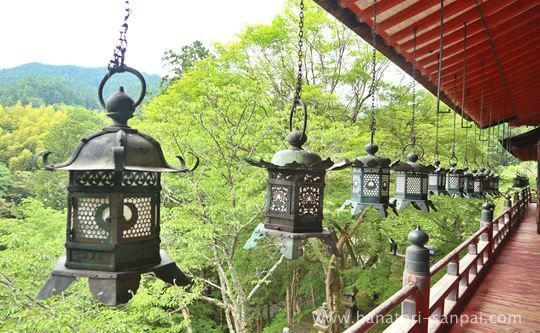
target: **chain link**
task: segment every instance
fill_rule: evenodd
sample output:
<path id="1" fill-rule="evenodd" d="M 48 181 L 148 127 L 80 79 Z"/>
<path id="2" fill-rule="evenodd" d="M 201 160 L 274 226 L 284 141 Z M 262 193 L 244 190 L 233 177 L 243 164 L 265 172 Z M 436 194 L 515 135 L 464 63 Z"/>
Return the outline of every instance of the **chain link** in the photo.
<path id="1" fill-rule="evenodd" d="M 371 113 L 370 118 L 371 116 L 370 123 L 370 142 L 372 146 L 374 142 L 374 137 L 376 130 L 375 106 L 376 76 L 376 40 L 377 18 L 377 0 L 373 0 L 373 16 L 372 39 L 372 45 L 373 49 L 372 54 L 372 73 L 371 96 Z"/>
<path id="2" fill-rule="evenodd" d="M 127 48 L 127 36 L 128 24 L 127 22 L 131 13 L 130 5 L 129 0 L 125 0 L 125 13 L 123 23 L 120 28 L 120 35 L 115 46 L 112 59 L 109 62 L 108 66 L 108 70 L 110 71 L 121 68 L 125 66 L 125 55 Z"/>
<path id="3" fill-rule="evenodd" d="M 303 50 L 304 28 L 304 1 L 300 0 L 299 7 L 298 43 L 298 67 L 296 87 L 294 98 L 294 105 L 296 105 L 301 98 L 302 89 L 303 81 Z"/>
<path id="4" fill-rule="evenodd" d="M 416 144 L 415 125 L 416 102 L 416 78 L 415 80 L 416 74 L 416 34 L 417 30 L 416 25 L 413 29 L 413 52 L 412 75 L 413 84 L 412 89 L 412 113 L 410 129 L 410 144 Z"/>

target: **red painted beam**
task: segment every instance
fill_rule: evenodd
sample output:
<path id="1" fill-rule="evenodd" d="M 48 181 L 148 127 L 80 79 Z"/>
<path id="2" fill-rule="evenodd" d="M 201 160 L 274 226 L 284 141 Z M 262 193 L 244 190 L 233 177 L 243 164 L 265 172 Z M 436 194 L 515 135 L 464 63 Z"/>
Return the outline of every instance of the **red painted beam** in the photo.
<path id="1" fill-rule="evenodd" d="M 515 36 L 514 32 L 520 28 L 525 26 L 531 28 L 531 25 L 538 21 L 538 15 L 519 15 L 511 18 L 503 24 L 499 24 L 493 27 L 490 26 L 490 30 L 495 39 L 498 40 L 504 36 L 513 35 Z M 463 31 L 461 30 L 452 38 L 456 39 L 451 43 L 447 43 L 448 39 L 445 39 L 445 45 L 443 52 L 443 64 L 451 58 L 456 56 L 462 59 L 463 45 Z M 428 67 L 437 67 L 438 52 L 429 53 L 430 48 L 420 48 L 422 49 L 417 49 L 418 61 L 428 65 Z M 469 34 L 467 41 L 468 47 L 474 48 L 475 45 L 483 43 L 487 40 L 487 36 L 483 30 L 473 34 Z"/>

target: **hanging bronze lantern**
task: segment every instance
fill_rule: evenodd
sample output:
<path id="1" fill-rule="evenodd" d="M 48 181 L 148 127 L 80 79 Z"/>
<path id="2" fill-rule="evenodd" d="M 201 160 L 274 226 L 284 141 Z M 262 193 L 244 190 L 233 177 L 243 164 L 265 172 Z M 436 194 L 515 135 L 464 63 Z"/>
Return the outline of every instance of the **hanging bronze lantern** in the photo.
<path id="1" fill-rule="evenodd" d="M 251 165 L 268 169 L 268 185 L 266 207 L 266 221 L 258 225 L 244 246 L 244 250 L 255 247 L 259 239 L 269 236 L 276 237 L 281 243 L 280 251 L 287 259 L 295 259 L 302 255 L 302 246 L 308 238 L 318 238 L 327 244 L 330 253 L 338 255 L 335 236 L 329 229 L 322 226 L 323 216 L 323 202 L 326 171 L 335 164 L 329 159 L 324 160 L 315 153 L 304 150 L 302 146 L 307 140 L 307 107 L 301 98 L 303 79 L 302 73 L 303 55 L 303 48 L 304 10 L 303 0 L 300 0 L 298 54 L 298 67 L 296 87 L 289 119 L 289 130 L 288 141 L 291 147 L 287 149 L 276 152 L 270 162 L 245 159 Z M 303 126 L 301 131 L 293 128 L 293 119 L 298 107 L 303 111 Z"/>
<path id="2" fill-rule="evenodd" d="M 303 149 L 302 145 L 306 142 L 307 108 L 302 101 L 298 100 L 292 110 L 290 120 L 290 133 L 288 137 L 290 148 L 276 152 L 270 162 L 245 159 L 251 165 L 268 169 L 268 187 L 266 209 L 266 221 L 258 226 L 244 246 L 245 249 L 255 247 L 258 240 L 268 235 L 277 237 L 282 243 L 281 251 L 287 258 L 292 259 L 298 258 L 302 253 L 301 247 L 307 238 L 318 238 L 327 243 L 332 252 L 337 254 L 333 234 L 326 228 L 322 227 L 323 215 L 323 202 L 326 171 L 334 164 L 330 159 L 323 160 L 318 154 Z M 304 110 L 304 125 L 302 131 L 292 129 L 292 119 L 297 102 Z"/>
<path id="3" fill-rule="evenodd" d="M 523 176 L 517 174 L 514 178 L 513 181 L 513 187 L 524 188 L 522 187 L 527 187 L 529 184 L 529 180 L 527 177 Z"/>
<path id="4" fill-rule="evenodd" d="M 182 167 L 178 169 L 170 166 L 165 159 L 159 143 L 149 136 L 130 127 L 127 123 L 138 105 L 143 101 L 146 86 L 143 76 L 134 69 L 125 66 L 119 69 L 111 71 L 103 78 L 99 88 L 99 100 L 114 123 L 100 132 L 85 137 L 66 162 L 59 164 L 48 164 L 47 159 L 49 152 L 40 152 L 36 157 L 43 156 L 45 170 L 69 171 L 68 204 L 66 242 L 66 256 L 59 260 L 49 279 L 36 299 L 43 299 L 62 292 L 78 277 L 88 277 L 92 296 L 108 306 L 127 302 L 138 289 L 141 273 L 154 272 L 157 277 L 171 284 L 185 285 L 190 282 L 164 251 L 160 251 L 160 174 L 193 171 L 185 168 L 181 158 Z M 140 80 L 142 87 L 141 95 L 136 102 L 124 92 L 123 87 L 104 104 L 102 94 L 105 83 L 113 74 L 121 72 L 130 72 Z"/>
<path id="5" fill-rule="evenodd" d="M 484 196 L 487 195 L 491 194 L 490 183 L 490 170 L 487 169 L 483 167 L 481 168 L 480 168 L 479 172 L 482 176 L 481 181 L 482 179 L 482 189 Z"/>
<path id="6" fill-rule="evenodd" d="M 462 197 L 465 185 L 465 181 L 464 174 L 467 169 L 465 168 L 457 168 L 457 163 L 458 162 L 454 161 L 450 163 L 451 167 L 448 172 L 447 175 L 446 189 L 450 195 L 457 197 Z"/>
<path id="7" fill-rule="evenodd" d="M 446 185 L 447 170 L 441 167 L 441 164 L 439 160 L 434 161 L 434 170 L 428 174 L 428 187 L 429 193 L 439 196 L 442 195 L 448 195 L 445 185 Z"/>
<path id="8" fill-rule="evenodd" d="M 433 166 L 426 166 L 418 163 L 419 157 L 416 153 L 413 152 L 407 155 L 408 162 L 395 161 L 390 165 L 391 169 L 395 171 L 395 197 L 391 202 L 395 202 L 396 208 L 399 210 L 405 209 L 410 203 L 414 207 L 425 212 L 429 212 L 430 208 L 436 211 L 436 209 L 432 202 L 428 199 L 428 174 L 434 170 Z"/>
<path id="9" fill-rule="evenodd" d="M 351 198 L 345 202 L 342 208 L 352 206 L 351 215 L 358 215 L 363 208 L 372 207 L 379 211 L 380 216 L 386 217 L 389 205 L 390 165 L 391 161 L 387 158 L 382 158 L 375 155 L 378 150 L 378 146 L 374 144 L 369 144 L 364 148 L 368 155 L 356 158 L 353 162 L 347 162 L 343 167 L 352 166 L 352 181 Z"/>

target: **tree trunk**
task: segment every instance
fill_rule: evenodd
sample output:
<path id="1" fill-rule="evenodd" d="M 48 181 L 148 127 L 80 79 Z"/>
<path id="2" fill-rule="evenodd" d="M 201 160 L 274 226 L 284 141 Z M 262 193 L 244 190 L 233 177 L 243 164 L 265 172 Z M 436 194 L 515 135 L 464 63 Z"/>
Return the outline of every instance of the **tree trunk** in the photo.
<path id="1" fill-rule="evenodd" d="M 186 328 L 188 333 L 193 333 L 193 329 L 190 320 L 190 316 L 189 309 L 186 307 L 185 306 L 182 310 L 182 314 L 184 318 L 185 321 L 189 323 L 188 324 Z"/>

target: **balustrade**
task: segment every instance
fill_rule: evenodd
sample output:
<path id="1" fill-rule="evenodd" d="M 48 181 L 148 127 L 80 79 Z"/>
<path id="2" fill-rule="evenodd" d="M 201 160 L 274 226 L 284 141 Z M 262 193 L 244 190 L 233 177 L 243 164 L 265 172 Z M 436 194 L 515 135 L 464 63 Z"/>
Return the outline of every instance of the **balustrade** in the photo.
<path id="1" fill-rule="evenodd" d="M 429 251 L 425 246 L 429 236 L 418 229 L 408 234 L 412 245 L 408 247 L 405 256 L 405 268 L 402 288 L 376 308 L 346 330 L 345 333 L 365 332 L 377 324 L 385 320 L 385 316 L 401 304 L 401 315 L 384 332 L 416 332 L 420 333 L 437 332 L 443 328 L 447 322 L 444 318 L 457 313 L 464 304 L 463 300 L 467 298 L 474 292 L 504 244 L 520 222 L 521 218 L 531 199 L 531 193 L 529 188 L 525 188 L 514 195 L 514 204 L 510 201 L 510 196 L 506 196 L 505 209 L 501 215 L 494 218 L 494 205 L 486 202 L 482 207 L 482 212 L 480 222 L 480 229 L 435 264 L 429 268 Z M 446 272 L 439 280 L 432 285 L 431 281 L 437 273 L 446 268 Z"/>

